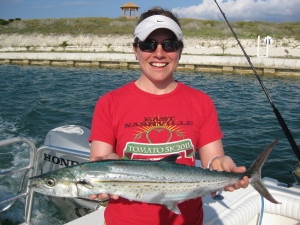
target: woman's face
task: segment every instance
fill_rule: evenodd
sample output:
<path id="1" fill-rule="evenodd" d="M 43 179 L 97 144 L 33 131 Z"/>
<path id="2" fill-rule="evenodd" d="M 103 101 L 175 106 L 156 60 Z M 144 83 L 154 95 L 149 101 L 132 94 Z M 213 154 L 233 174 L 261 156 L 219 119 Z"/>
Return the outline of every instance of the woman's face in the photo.
<path id="1" fill-rule="evenodd" d="M 176 69 L 181 56 L 182 48 L 174 52 L 168 52 L 164 51 L 161 44 L 158 44 L 156 50 L 152 52 L 144 52 L 138 47 L 134 47 L 134 50 L 136 57 L 139 61 L 141 69 L 141 77 L 145 78 L 154 83 L 165 83 L 173 81 L 173 73 Z M 167 29 L 157 29 L 148 36 L 147 40 L 152 40 L 161 43 L 166 40 L 174 39 L 174 35 L 173 32 Z"/>

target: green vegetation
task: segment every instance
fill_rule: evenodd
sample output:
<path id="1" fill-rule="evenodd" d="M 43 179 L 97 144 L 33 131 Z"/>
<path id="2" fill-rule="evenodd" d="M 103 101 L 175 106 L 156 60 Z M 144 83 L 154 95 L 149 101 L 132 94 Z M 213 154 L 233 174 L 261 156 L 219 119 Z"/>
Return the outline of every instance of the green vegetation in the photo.
<path id="1" fill-rule="evenodd" d="M 13 19 L 9 19 L 8 21 L 3 19 L 0 19 L 0 25 L 7 25 L 12 22 L 16 20 L 18 21 L 22 20 L 20 18 L 17 18 Z"/>
<path id="2" fill-rule="evenodd" d="M 65 51 L 65 49 L 68 45 L 67 41 L 63 41 L 59 46 L 63 48 Z"/>
<path id="3" fill-rule="evenodd" d="M 7 20 L 9 21 L 0 19 L 0 33 L 12 34 L 10 33 L 27 34 L 38 33 L 46 35 L 49 34 L 71 34 L 75 35 L 80 34 L 94 34 L 102 36 L 111 35 L 117 35 L 124 34 L 131 35 L 138 19 L 116 18 L 102 18 L 73 18 L 51 19 L 45 19 L 23 20 L 19 18 Z M 273 23 L 258 21 L 253 21 L 249 22 L 230 22 L 239 38 L 257 38 L 258 35 L 263 36 L 269 35 L 276 39 L 289 38 L 295 38 L 296 40 L 300 40 L 300 22 L 286 23 Z M 215 38 L 226 38 L 233 37 L 226 23 L 222 21 L 187 19 L 180 19 L 184 35 L 190 37 Z"/>

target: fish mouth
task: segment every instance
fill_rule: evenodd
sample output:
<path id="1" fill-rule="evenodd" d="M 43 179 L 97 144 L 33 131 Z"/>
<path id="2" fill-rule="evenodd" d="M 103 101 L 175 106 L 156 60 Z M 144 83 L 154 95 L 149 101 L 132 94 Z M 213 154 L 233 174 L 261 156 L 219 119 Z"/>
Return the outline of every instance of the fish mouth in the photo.
<path id="1" fill-rule="evenodd" d="M 39 187 L 38 186 L 38 185 L 34 183 L 30 185 L 29 186 L 29 187 L 34 189 Z"/>
<path id="2" fill-rule="evenodd" d="M 30 185 L 29 184 L 30 189 L 31 189 L 35 192 L 42 194 L 51 195 L 55 194 L 55 191 L 53 189 L 49 189 L 48 187 L 44 185 L 41 185 L 34 183 Z"/>

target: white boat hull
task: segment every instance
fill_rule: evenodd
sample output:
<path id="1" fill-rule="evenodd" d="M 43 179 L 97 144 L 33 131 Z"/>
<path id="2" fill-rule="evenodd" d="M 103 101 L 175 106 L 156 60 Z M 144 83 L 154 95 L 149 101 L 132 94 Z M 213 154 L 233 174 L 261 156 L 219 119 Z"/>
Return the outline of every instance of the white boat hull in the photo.
<path id="1" fill-rule="evenodd" d="M 284 225 L 300 224 L 300 186 L 289 187 L 289 188 L 275 180 L 270 178 L 264 178 L 263 181 L 265 185 L 270 192 L 281 204 L 274 204 L 261 198 L 261 196 L 250 186 L 246 189 L 242 189 L 232 192 L 223 192 L 222 194 L 224 198 L 222 201 L 215 201 L 209 196 L 204 197 L 204 224 L 207 225 L 218 224 L 227 225 L 251 225 L 258 224 L 257 221 L 261 212 L 262 204 L 264 206 L 261 224 L 270 225 Z M 279 222 L 285 219 L 285 223 Z M 277 217 L 283 218 L 280 221 Z"/>

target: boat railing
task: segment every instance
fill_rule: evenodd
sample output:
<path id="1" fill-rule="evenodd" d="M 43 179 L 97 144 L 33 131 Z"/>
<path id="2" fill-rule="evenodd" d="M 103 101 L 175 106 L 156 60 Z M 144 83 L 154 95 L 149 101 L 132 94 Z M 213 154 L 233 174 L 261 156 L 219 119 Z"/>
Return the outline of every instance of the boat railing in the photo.
<path id="1" fill-rule="evenodd" d="M 23 173 L 20 181 L 17 193 L 14 195 L 6 198 L 0 199 L 0 213 L 6 211 L 12 207 L 16 203 L 19 198 L 25 198 L 25 202 L 24 217 L 25 223 L 21 224 L 30 224 L 33 204 L 34 192 L 31 188 L 31 180 L 27 179 L 26 189 L 24 188 L 26 179 L 37 175 L 43 171 L 39 171 L 41 161 L 43 161 L 43 154 L 50 151 L 59 157 L 59 154 L 70 155 L 77 158 L 79 164 L 80 163 L 89 160 L 89 153 L 81 150 L 69 149 L 62 147 L 55 146 L 51 145 L 44 145 L 37 149 L 34 143 L 30 140 L 26 138 L 22 137 L 16 137 L 4 140 L 0 140 L 0 148 L 8 145 L 20 143 L 25 143 L 29 146 L 30 150 L 30 157 L 28 165 L 24 166 L 21 168 L 16 168 L 7 170 L 3 168 L 0 172 L 0 178 L 10 176 L 19 173 Z M 95 203 L 90 203 L 89 208 L 93 208 L 95 210 L 99 205 Z"/>
<path id="2" fill-rule="evenodd" d="M 26 177 L 26 176 L 30 177 L 33 176 L 33 169 L 36 151 L 36 147 L 34 143 L 30 140 L 26 138 L 22 137 L 16 137 L 4 140 L 0 140 L 0 147 L 2 147 L 8 145 L 19 143 L 25 143 L 29 146 L 30 152 L 30 156 L 29 163 L 25 166 L 21 168 L 16 169 L 6 170 L 0 171 L 0 178 L 3 177 L 11 176 L 11 175 L 23 172 L 22 178 L 20 182 L 17 194 L 14 195 L 3 199 L 0 199 L 0 205 L 6 205 L 0 209 L 0 213 L 6 211 L 12 207 L 16 202 L 18 199 L 26 197 L 25 198 L 25 205 L 24 218 L 26 223 L 30 221 L 31 211 L 32 210 L 33 192 L 30 188 L 30 180 L 27 181 L 27 183 L 25 191 L 22 191 Z"/>

